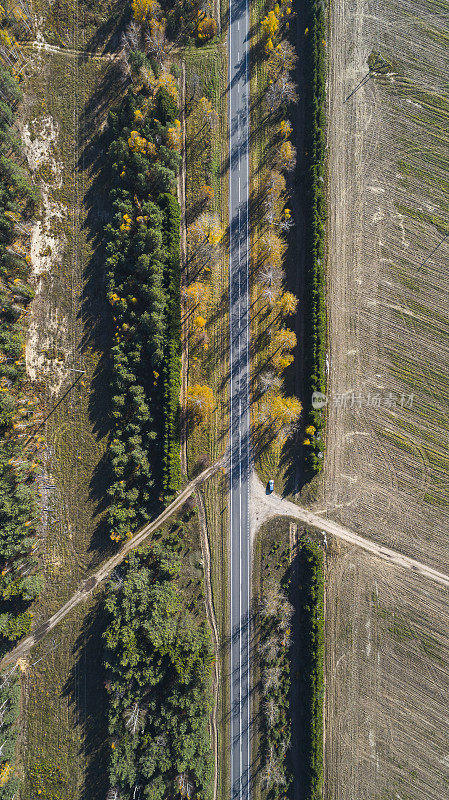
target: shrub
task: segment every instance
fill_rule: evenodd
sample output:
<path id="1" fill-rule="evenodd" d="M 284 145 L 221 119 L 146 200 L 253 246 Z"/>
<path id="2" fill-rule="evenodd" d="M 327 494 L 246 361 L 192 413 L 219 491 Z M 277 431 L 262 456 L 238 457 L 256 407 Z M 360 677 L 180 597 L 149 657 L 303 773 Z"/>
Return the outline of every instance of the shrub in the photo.
<path id="1" fill-rule="evenodd" d="M 198 23 L 197 34 L 199 42 L 203 42 L 208 41 L 215 37 L 217 33 L 217 23 L 213 18 L 205 17 Z"/>
<path id="2" fill-rule="evenodd" d="M 314 392 L 326 392 L 326 318 L 325 295 L 325 225 L 326 215 L 324 181 L 325 141 L 325 7 L 321 0 L 307 0 L 305 21 L 309 29 L 309 34 L 306 40 L 306 66 L 307 88 L 305 124 L 305 150 L 308 154 L 308 165 L 306 191 L 307 195 L 306 244 L 306 320 L 305 349 L 307 397 L 305 420 L 307 426 L 314 425 L 315 434 L 309 437 L 309 443 L 306 447 L 306 468 L 309 478 L 321 471 L 323 463 L 325 410 L 312 408 L 312 396 Z"/>

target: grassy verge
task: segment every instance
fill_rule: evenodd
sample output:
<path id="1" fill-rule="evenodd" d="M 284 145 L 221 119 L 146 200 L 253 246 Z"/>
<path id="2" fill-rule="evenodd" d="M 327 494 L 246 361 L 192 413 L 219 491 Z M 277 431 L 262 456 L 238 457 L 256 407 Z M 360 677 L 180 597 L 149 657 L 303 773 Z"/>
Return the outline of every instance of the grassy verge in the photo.
<path id="1" fill-rule="evenodd" d="M 227 357 L 227 262 L 224 235 L 226 223 L 226 189 L 224 185 L 225 157 L 222 144 L 226 139 L 225 95 L 226 67 L 225 55 L 221 46 L 208 46 L 199 51 L 190 49 L 185 52 L 186 74 L 186 138 L 187 142 L 186 165 L 186 216 L 188 249 L 185 282 L 186 293 L 193 286 L 199 286 L 199 297 L 194 296 L 186 307 L 184 323 L 188 339 L 188 386 L 209 386 L 213 393 L 213 407 L 209 416 L 198 424 L 190 424 L 188 435 L 188 457 L 189 469 L 193 469 L 198 459 L 214 459 L 223 453 L 226 443 L 223 435 L 228 415 L 227 400 L 223 381 L 226 373 Z M 211 225 L 222 237 L 216 245 L 207 244 L 205 250 L 201 247 L 204 229 L 207 237 Z M 197 319 L 203 319 L 206 324 L 198 326 Z M 206 196 L 205 187 L 209 187 L 213 191 Z"/>
<path id="2" fill-rule="evenodd" d="M 297 541 L 297 524 L 282 517 L 263 525 L 257 536 L 255 552 L 254 593 L 257 605 L 256 620 L 256 640 L 257 654 L 254 678 L 256 688 L 254 718 L 259 720 L 255 752 L 255 798 L 284 798 L 290 783 L 292 796 L 307 800 L 317 800 L 322 796 L 323 780 L 324 617 L 323 600 L 324 583 L 322 551 L 304 531 Z"/>
<path id="3" fill-rule="evenodd" d="M 183 280 L 185 289 L 195 281 L 203 284 L 206 301 L 200 310 L 185 305 L 183 322 L 188 340 L 188 385 L 206 385 L 212 388 L 215 402 L 209 418 L 202 423 L 189 427 L 187 445 L 188 469 L 190 476 L 204 463 L 222 456 L 227 444 L 229 408 L 226 387 L 229 340 L 228 313 L 228 263 L 226 238 L 228 185 L 227 150 L 222 144 L 227 141 L 226 97 L 227 71 L 226 49 L 222 44 L 210 44 L 198 50 L 189 48 L 184 51 L 186 74 L 186 207 L 187 239 L 191 239 L 199 218 L 205 214 L 215 217 L 225 235 L 205 266 L 209 267 L 198 274 L 190 260 Z M 229 685 L 227 644 L 229 633 L 228 604 L 228 514 L 227 483 L 224 474 L 217 474 L 203 488 L 211 555 L 211 575 L 214 606 L 220 641 L 223 645 L 221 664 L 218 711 L 219 757 L 218 791 L 221 798 L 227 798 L 229 779 L 229 732 L 228 727 Z M 209 121 L 205 116 L 201 101 L 203 96 L 210 102 L 213 116 Z M 193 318 L 200 312 L 206 321 L 203 333 L 196 329 Z M 209 185 L 214 193 L 206 201 L 201 189 Z"/>

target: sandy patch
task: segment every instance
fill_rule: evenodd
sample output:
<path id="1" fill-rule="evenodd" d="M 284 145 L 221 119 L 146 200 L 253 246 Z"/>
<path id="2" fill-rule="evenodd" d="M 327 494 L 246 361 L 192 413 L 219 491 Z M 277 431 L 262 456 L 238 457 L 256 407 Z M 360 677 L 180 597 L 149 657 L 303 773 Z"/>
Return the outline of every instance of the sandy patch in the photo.
<path id="1" fill-rule="evenodd" d="M 26 346 L 26 360 L 28 376 L 34 381 L 44 380 L 52 394 L 57 394 L 68 375 L 62 345 L 67 327 L 67 320 L 57 309 L 53 309 L 42 298 L 44 278 L 51 277 L 52 269 L 62 258 L 64 245 L 60 235 L 60 226 L 67 215 L 67 208 L 53 199 L 52 192 L 63 185 L 63 166 L 56 156 L 59 133 L 59 126 L 48 113 L 39 118 L 34 118 L 23 125 L 21 133 L 28 165 L 40 189 L 42 201 L 40 218 L 34 223 L 31 235 L 30 254 L 32 273 L 36 281 L 36 296 L 31 306 L 29 327 Z"/>

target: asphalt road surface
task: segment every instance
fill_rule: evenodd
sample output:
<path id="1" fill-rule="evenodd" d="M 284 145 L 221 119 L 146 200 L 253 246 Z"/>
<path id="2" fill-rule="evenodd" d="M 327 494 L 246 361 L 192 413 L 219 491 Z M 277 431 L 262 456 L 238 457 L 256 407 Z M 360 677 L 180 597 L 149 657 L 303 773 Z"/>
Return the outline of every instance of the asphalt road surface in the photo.
<path id="1" fill-rule="evenodd" d="M 248 210 L 249 182 L 249 89 L 248 50 L 249 12 L 248 1 L 231 0 L 229 36 L 229 110 L 230 156 L 229 218 L 230 222 L 230 511 L 231 577 L 231 793 L 233 800 L 249 798 L 250 788 L 250 627 L 249 621 L 250 599 L 250 531 L 249 508 L 250 449 L 249 374 L 249 302 L 248 279 L 249 243 Z"/>

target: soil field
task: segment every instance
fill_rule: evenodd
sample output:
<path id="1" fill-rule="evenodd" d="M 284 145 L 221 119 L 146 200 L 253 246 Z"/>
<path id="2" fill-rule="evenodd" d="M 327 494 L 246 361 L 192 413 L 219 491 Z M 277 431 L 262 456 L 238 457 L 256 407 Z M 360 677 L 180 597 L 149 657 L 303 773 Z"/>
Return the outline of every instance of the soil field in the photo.
<path id="1" fill-rule="evenodd" d="M 328 554 L 326 577 L 326 630 L 325 799 L 330 800 L 439 800 L 449 793 L 449 765 L 447 699 L 449 688 L 449 596 L 447 591 L 415 576 L 396 572 L 394 568 L 367 557 L 358 551 L 345 548 Z"/>
<path id="2" fill-rule="evenodd" d="M 328 249 L 329 253 L 330 364 L 328 441 L 323 500 L 347 526 L 434 566 L 449 563 L 449 294 L 448 287 L 449 249 L 447 205 L 449 199 L 447 53 L 449 30 L 449 3 L 426 0 L 388 0 L 382 3 L 369 0 L 339 0 L 330 6 L 328 141 L 329 209 Z M 380 53 L 387 65 L 387 75 L 371 77 L 349 97 L 368 71 L 367 60 L 373 51 Z"/>
<path id="3" fill-rule="evenodd" d="M 354 531 L 442 570 L 447 570 L 449 551 L 449 298 L 448 286 L 449 248 L 447 207 L 449 198 L 447 47 L 449 31 L 449 3 L 426 0 L 338 0 L 330 4 L 328 112 L 328 221 L 329 393 L 325 470 L 314 499 L 317 505 Z M 448 597 L 444 589 L 413 575 L 402 574 L 362 554 L 345 548 L 329 556 L 326 597 L 326 800 L 439 800 L 449 794 L 447 695 L 449 682 Z M 356 88 L 368 72 L 367 60 L 374 51 L 380 54 L 387 65 L 386 74 L 373 76 Z"/>

